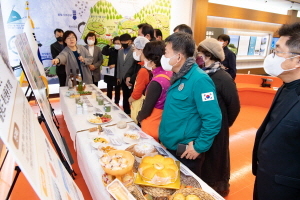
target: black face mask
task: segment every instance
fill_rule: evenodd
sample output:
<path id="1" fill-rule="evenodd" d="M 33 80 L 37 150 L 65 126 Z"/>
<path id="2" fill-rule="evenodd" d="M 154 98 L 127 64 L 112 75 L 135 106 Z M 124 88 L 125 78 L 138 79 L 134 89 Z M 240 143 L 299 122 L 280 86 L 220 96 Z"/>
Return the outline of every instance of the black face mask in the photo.
<path id="1" fill-rule="evenodd" d="M 128 48 L 129 44 L 128 43 L 126 44 L 122 44 L 124 43 L 121 44 L 124 49 Z"/>
<path id="2" fill-rule="evenodd" d="M 58 37 L 55 39 L 59 42 L 62 42 L 63 41 L 63 37 Z"/>

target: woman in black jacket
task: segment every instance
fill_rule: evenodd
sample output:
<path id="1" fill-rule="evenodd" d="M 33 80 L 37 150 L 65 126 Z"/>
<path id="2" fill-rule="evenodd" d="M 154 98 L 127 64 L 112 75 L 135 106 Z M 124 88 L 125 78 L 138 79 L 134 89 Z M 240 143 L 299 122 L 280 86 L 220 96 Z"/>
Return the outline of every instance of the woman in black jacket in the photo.
<path id="1" fill-rule="evenodd" d="M 116 76 L 117 74 L 117 68 L 118 50 L 122 48 L 121 47 L 120 37 L 119 36 L 115 36 L 112 41 L 114 45 L 114 47 L 110 47 L 110 45 L 103 47 L 102 52 L 103 55 L 109 56 L 108 65 L 108 67 L 113 68 L 115 68 L 115 72 L 114 76 L 112 76 L 104 75 L 104 82 L 107 83 L 107 95 L 111 100 L 112 98 L 112 93 L 114 86 L 115 88 L 115 104 L 119 105 L 120 95 L 120 85 L 118 85 Z"/>
<path id="2" fill-rule="evenodd" d="M 215 38 L 207 38 L 198 45 L 198 55 L 202 57 L 205 63 L 205 67 L 201 68 L 212 78 L 216 88 L 218 101 L 222 114 L 222 124 L 220 132 L 217 134 L 211 147 L 205 154 L 205 158 L 201 172 L 201 178 L 221 195 L 223 196 L 227 196 L 229 192 L 230 166 L 229 145 L 229 128 L 234 122 L 237 117 L 240 110 L 240 103 L 236 86 L 231 76 L 221 68 L 221 62 L 225 57 L 221 44 Z"/>

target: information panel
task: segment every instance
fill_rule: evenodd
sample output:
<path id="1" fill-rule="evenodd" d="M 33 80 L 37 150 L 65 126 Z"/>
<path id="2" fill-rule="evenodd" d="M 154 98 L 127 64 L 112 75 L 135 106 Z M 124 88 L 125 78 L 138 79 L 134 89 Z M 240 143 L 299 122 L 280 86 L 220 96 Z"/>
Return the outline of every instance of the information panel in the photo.
<path id="1" fill-rule="evenodd" d="M 30 184 L 37 194 L 40 199 L 51 200 L 84 200 L 83 195 L 65 168 L 45 135 L 22 90 L 17 84 L 17 80 L 8 78 L 4 82 L 10 82 L 12 86 L 9 86 L 11 93 L 15 95 L 10 98 L 15 100 L 13 101 L 9 102 L 5 108 L 7 113 L 11 113 L 10 119 L 6 120 L 1 124 L 8 128 L 4 130 L 2 129 L 0 137 L 6 146 Z M 0 78 L 4 81 L 3 74 L 9 75 L 8 68 L 0 62 L 1 71 Z M 1 94 L 7 94 L 7 84 L 1 84 L 0 91 Z M 10 106 L 11 102 L 14 105 Z"/>
<path id="2" fill-rule="evenodd" d="M 39 106 L 50 129 L 50 130 L 54 137 L 59 147 L 71 168 L 71 163 L 69 158 L 61 136 L 53 120 L 52 115 L 52 111 L 49 102 L 47 98 L 45 89 L 45 85 L 42 80 L 42 76 L 37 65 L 31 49 L 26 35 L 27 34 L 23 33 L 16 36 L 15 44 L 17 49 L 26 75 L 29 83 L 32 89 Z"/>

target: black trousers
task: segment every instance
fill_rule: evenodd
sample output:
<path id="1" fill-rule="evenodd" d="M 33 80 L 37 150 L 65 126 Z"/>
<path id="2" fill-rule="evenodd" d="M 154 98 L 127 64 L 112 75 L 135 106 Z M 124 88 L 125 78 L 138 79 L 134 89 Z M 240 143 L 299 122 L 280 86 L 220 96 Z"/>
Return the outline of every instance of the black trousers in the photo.
<path id="1" fill-rule="evenodd" d="M 113 84 L 108 84 L 107 82 L 107 95 L 111 100 L 112 98 L 112 92 L 114 88 L 115 90 L 115 104 L 119 104 L 120 99 L 120 95 L 121 85 L 116 85 L 115 88 Z"/>
<path id="2" fill-rule="evenodd" d="M 201 177 L 201 168 L 203 164 L 205 157 L 205 153 L 201 153 L 199 157 L 194 160 L 183 158 L 178 157 L 180 156 L 176 156 L 176 151 L 167 149 L 173 156 L 186 166 L 194 173 L 199 177 Z"/>
<path id="3" fill-rule="evenodd" d="M 58 74 L 57 74 L 59 81 L 60 88 L 61 87 L 66 86 L 66 76 L 67 78 L 66 73 L 60 73 Z"/>
<path id="4" fill-rule="evenodd" d="M 130 115 L 131 111 L 129 102 L 128 101 L 128 100 L 131 95 L 132 91 L 133 90 L 129 89 L 124 80 L 122 80 L 121 86 L 123 94 L 123 108 L 125 113 L 129 115 Z"/>

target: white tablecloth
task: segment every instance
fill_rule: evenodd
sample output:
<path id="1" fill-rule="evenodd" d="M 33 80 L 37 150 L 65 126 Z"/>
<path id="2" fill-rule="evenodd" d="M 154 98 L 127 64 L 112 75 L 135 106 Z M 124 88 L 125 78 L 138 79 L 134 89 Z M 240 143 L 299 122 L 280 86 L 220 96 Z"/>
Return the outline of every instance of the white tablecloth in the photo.
<path id="1" fill-rule="evenodd" d="M 77 152 L 78 164 L 85 181 L 88 187 L 93 200 L 100 200 L 109 199 L 109 195 L 104 186 L 102 182 L 102 178 L 103 170 L 99 163 L 99 160 L 96 149 L 91 146 L 92 138 L 96 133 L 90 133 L 89 131 L 77 132 L 89 128 L 95 127 L 95 125 L 91 124 L 87 121 L 88 116 L 89 116 L 93 113 L 96 107 L 104 112 L 103 106 L 98 106 L 96 100 L 90 95 L 86 96 L 90 103 L 95 107 L 91 109 L 92 112 L 88 114 L 77 115 L 76 110 L 75 99 L 70 98 L 65 95 L 68 90 L 68 87 L 60 87 L 60 98 L 61 106 L 64 117 L 66 123 L 72 139 L 74 143 L 74 147 Z M 86 89 L 88 91 L 96 91 L 101 93 L 105 98 L 106 102 L 109 102 L 112 106 L 111 112 L 109 113 L 112 117 L 112 121 L 102 126 L 105 128 L 106 125 L 114 124 L 121 120 L 129 122 L 129 121 L 133 121 L 120 109 L 116 109 L 117 106 L 94 85 L 88 85 Z M 192 172 L 188 169 L 187 169 L 194 177 L 200 184 L 203 190 L 209 193 L 217 199 L 223 200 L 223 198 L 211 188 Z M 147 142 L 155 145 L 159 145 L 150 135 L 148 139 L 143 139 L 141 138 L 139 142 Z M 114 125 L 108 128 L 114 132 L 114 134 L 120 134 L 120 130 L 118 130 Z M 124 149 L 133 144 L 125 144 L 125 143 L 120 146 L 116 146 L 117 149 Z M 136 127 L 140 130 L 138 126 L 134 123 L 128 123 Z M 127 117 L 122 119 L 121 115 L 125 116 Z M 169 156 L 174 158 L 170 153 Z"/>

